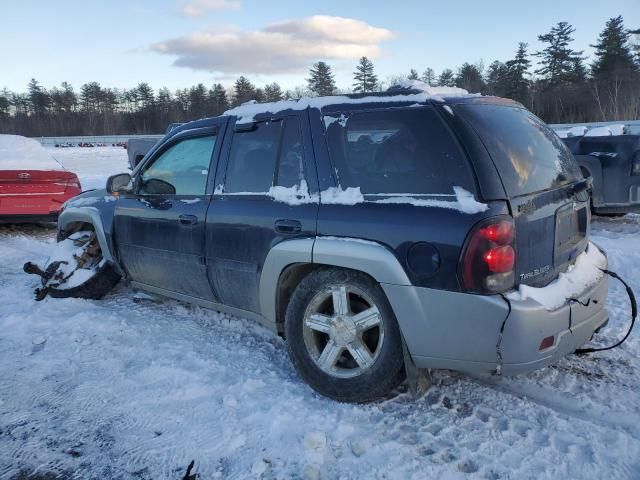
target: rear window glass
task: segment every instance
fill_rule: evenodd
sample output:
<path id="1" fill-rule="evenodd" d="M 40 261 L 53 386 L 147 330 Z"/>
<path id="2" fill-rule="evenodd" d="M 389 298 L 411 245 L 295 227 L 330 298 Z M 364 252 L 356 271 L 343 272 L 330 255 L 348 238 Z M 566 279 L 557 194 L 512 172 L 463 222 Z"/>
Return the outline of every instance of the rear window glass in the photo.
<path id="1" fill-rule="evenodd" d="M 571 153 L 559 137 L 545 124 L 533 114 L 522 108 L 506 106 L 475 104 L 477 105 L 458 105 L 454 109 L 467 120 L 480 136 L 499 172 L 508 195 L 516 196 L 549 189 L 580 179 L 581 173 Z"/>
<path id="2" fill-rule="evenodd" d="M 341 188 L 359 187 L 363 194 L 453 194 L 453 186 L 460 186 L 473 193 L 473 178 L 466 159 L 458 145 L 432 107 L 414 108 L 338 114 L 334 117 L 325 116 L 330 156 Z"/>

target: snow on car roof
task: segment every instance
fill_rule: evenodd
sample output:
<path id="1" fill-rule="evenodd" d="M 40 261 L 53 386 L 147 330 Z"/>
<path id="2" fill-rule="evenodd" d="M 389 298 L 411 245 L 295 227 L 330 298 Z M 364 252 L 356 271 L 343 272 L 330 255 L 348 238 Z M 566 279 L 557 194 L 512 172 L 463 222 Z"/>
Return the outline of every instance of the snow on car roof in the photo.
<path id="1" fill-rule="evenodd" d="M 318 97 L 303 97 L 299 99 L 293 99 L 267 103 L 248 102 L 225 112 L 224 115 L 236 116 L 238 124 L 254 122 L 257 115 L 268 113 L 272 114 L 287 110 L 303 110 L 307 108 L 316 108 L 321 109 L 326 106 L 340 104 L 386 103 L 393 102 L 409 102 L 422 103 L 433 99 L 441 101 L 445 98 L 456 97 L 478 96 L 480 94 L 471 94 L 466 90 L 455 87 L 432 87 L 422 82 L 415 80 L 407 80 L 399 83 L 390 88 L 384 95 L 376 94 L 361 96 L 352 96 L 342 95 Z M 399 93 L 394 94 L 395 90 Z"/>
<path id="2" fill-rule="evenodd" d="M 38 141 L 18 135 L 14 135 L 0 134 L 0 170 L 65 170 L 42 146 Z"/>

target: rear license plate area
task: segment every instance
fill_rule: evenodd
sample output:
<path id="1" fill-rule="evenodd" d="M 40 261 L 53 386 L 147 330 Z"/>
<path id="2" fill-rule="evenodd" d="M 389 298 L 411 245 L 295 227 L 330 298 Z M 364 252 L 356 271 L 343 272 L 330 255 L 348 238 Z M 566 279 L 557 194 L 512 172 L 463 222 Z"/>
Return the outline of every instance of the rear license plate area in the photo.
<path id="1" fill-rule="evenodd" d="M 559 209 L 556 213 L 555 230 L 554 261 L 557 266 L 573 261 L 578 252 L 578 248 L 586 238 L 588 217 L 587 206 L 578 207 L 573 203 Z"/>

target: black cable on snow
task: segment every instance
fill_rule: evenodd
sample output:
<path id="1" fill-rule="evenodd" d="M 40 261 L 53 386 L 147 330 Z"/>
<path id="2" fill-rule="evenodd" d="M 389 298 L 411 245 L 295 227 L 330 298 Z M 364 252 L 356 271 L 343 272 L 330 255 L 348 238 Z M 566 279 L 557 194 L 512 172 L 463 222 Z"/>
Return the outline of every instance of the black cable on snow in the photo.
<path id="1" fill-rule="evenodd" d="M 619 346 L 626 341 L 634 327 L 638 311 L 635 295 L 629 285 L 615 272 L 605 269 L 600 269 L 605 273 L 621 282 L 625 288 L 629 298 L 631 306 L 631 323 L 627 332 L 623 338 L 615 344 L 607 347 L 599 348 L 583 348 L 575 351 L 576 355 L 581 355 L 594 352 L 610 350 Z"/>

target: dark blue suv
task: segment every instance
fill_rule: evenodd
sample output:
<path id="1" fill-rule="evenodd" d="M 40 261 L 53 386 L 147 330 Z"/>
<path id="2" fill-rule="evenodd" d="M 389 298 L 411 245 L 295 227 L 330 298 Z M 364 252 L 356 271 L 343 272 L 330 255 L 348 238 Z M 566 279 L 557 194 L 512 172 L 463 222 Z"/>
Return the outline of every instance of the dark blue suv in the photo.
<path id="1" fill-rule="evenodd" d="M 589 186 L 568 150 L 554 132 L 518 103 L 498 98 L 467 95 L 440 95 L 413 89 L 398 89 L 387 93 L 316 98 L 241 106 L 222 116 L 188 123 L 171 131 L 131 173 L 110 177 L 106 190 L 88 192 L 67 203 L 59 219 L 59 243 L 72 242 L 83 262 L 51 266 L 41 294 L 99 298 L 122 278 L 135 288 L 257 320 L 285 338 L 298 373 L 318 392 L 341 401 L 365 401 L 378 398 L 398 386 L 410 368 L 446 368 L 478 373 L 520 373 L 548 365 L 585 343 L 607 319 L 605 257 L 589 240 Z"/>

